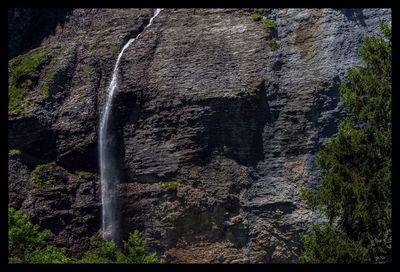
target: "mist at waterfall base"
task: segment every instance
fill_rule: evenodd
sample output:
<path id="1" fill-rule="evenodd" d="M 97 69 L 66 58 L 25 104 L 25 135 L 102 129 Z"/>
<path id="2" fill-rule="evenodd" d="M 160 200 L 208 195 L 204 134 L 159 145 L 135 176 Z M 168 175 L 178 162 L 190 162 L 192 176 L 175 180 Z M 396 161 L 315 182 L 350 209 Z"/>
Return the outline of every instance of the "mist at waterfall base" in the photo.
<path id="1" fill-rule="evenodd" d="M 162 9 L 157 9 L 148 24 L 144 27 L 143 31 L 134 38 L 130 39 L 123 47 L 119 54 L 113 70 L 112 79 L 107 90 L 107 95 L 106 102 L 101 115 L 99 135 L 99 157 L 101 184 L 102 221 L 102 238 L 108 240 L 113 240 L 118 243 L 119 239 L 118 232 L 119 234 L 119 203 L 118 198 L 119 188 L 119 166 L 114 154 L 116 147 L 116 142 L 114 130 L 112 128 L 112 124 L 110 124 L 112 112 L 112 103 L 115 91 L 118 87 L 118 71 L 121 58 L 125 50 L 137 39 L 138 39 L 147 28 L 152 25 L 154 19 L 159 14 Z"/>

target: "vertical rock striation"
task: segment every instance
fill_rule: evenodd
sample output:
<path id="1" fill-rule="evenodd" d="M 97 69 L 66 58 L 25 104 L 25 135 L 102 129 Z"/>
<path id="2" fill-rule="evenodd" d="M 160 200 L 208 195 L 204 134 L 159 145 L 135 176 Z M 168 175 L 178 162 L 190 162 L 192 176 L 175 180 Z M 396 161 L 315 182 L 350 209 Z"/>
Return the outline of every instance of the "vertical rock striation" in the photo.
<path id="1" fill-rule="evenodd" d="M 265 16 L 277 22 L 276 39 L 280 47 L 274 51 L 265 43 L 267 36 L 260 23 L 249 18 L 254 9 L 165 9 L 157 18 L 157 22 L 126 50 L 120 64 L 119 83 L 113 106 L 116 110 L 114 125 L 120 166 L 123 170 L 122 181 L 118 188 L 122 205 L 122 239 L 135 228 L 144 231 L 150 246 L 169 262 L 234 263 L 296 262 L 299 252 L 298 233 L 306 229 L 306 223 L 319 217 L 307 209 L 298 196 L 301 186 L 318 186 L 318 172 L 313 163 L 315 152 L 336 130 L 336 125 L 345 114 L 339 102 L 338 87 L 348 67 L 359 63 L 357 51 L 365 34 L 379 33 L 378 19 L 391 20 L 391 11 L 387 9 L 257 9 Z M 145 26 L 153 13 L 152 9 L 105 10 L 101 9 L 73 10 L 65 24 L 41 42 L 42 48 L 74 48 L 60 75 L 62 88 L 50 90 L 60 98 L 37 104 L 31 109 L 32 117 L 9 116 L 10 148 L 22 149 L 22 155 L 9 158 L 9 189 L 10 205 L 24 209 L 33 221 L 54 231 L 54 243 L 69 247 L 70 253 L 77 255 L 86 245 L 80 239 L 96 234 L 100 227 L 97 152 L 96 148 L 98 117 L 116 57 L 113 48 L 118 49 Z M 42 172 L 42 179 L 49 175 L 60 181 L 54 185 L 37 188 L 30 173 L 40 160 L 47 165 Z M 39 72 L 38 85 L 33 87 L 32 96 L 36 96 L 51 62 Z M 41 154 L 48 139 L 52 139 L 47 156 Z M 89 171 L 83 178 L 77 170 Z"/>

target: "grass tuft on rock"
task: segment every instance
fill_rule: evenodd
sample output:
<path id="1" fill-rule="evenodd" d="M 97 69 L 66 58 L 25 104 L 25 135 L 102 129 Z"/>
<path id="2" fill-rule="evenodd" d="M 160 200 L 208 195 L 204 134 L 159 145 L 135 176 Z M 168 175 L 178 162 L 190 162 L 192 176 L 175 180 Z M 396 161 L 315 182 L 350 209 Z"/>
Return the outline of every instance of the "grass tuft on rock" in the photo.
<path id="1" fill-rule="evenodd" d="M 75 173 L 79 179 L 86 178 L 89 174 L 89 173 L 85 171 L 84 171 L 79 170 L 75 171 Z"/>
<path id="2" fill-rule="evenodd" d="M 177 182 L 175 181 L 164 181 L 166 182 L 162 182 L 160 183 L 163 188 L 170 189 L 176 189 L 177 187 Z"/>
<path id="3" fill-rule="evenodd" d="M 27 96 L 29 92 L 33 87 L 33 83 L 29 76 L 29 74 L 35 71 L 48 60 L 50 53 L 50 49 L 42 49 L 38 50 L 35 50 L 23 55 L 18 56 L 12 59 L 8 63 L 8 72 L 9 76 L 8 95 L 8 112 L 17 114 L 25 117 L 30 116 L 29 109 L 33 104 L 33 103 Z"/>
<path id="4" fill-rule="evenodd" d="M 31 176 L 34 183 L 37 187 L 42 187 L 45 185 L 58 185 L 62 183 L 54 178 L 54 177 L 46 175 L 43 175 L 43 171 L 48 167 L 52 165 L 54 163 L 49 163 L 47 164 L 43 164 L 37 165 L 33 171 L 31 172 Z"/>
<path id="5" fill-rule="evenodd" d="M 262 17 L 260 13 L 258 12 L 254 12 L 254 13 L 250 15 L 250 18 L 255 21 L 260 21 Z"/>
<path id="6" fill-rule="evenodd" d="M 268 32 L 272 30 L 277 30 L 277 25 L 276 21 L 266 18 L 263 18 L 262 21 L 262 29 L 263 29 Z"/>
<path id="7" fill-rule="evenodd" d="M 9 157 L 12 157 L 17 156 L 21 154 L 21 150 L 17 149 L 10 149 L 8 155 L 9 153 Z"/>
<path id="8" fill-rule="evenodd" d="M 271 50 L 274 51 L 278 49 L 279 47 L 279 45 L 275 39 L 269 39 L 271 40 L 266 40 L 266 44 L 270 46 Z"/>

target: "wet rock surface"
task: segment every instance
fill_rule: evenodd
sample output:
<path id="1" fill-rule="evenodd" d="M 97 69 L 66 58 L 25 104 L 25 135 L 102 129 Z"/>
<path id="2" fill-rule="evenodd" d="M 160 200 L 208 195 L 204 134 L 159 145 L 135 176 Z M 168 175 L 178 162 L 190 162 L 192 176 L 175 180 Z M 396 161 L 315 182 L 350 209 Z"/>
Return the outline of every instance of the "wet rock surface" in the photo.
<path id="1" fill-rule="evenodd" d="M 313 162 L 316 151 L 336 130 L 336 125 L 345 114 L 338 97 L 338 87 L 348 67 L 359 63 L 357 51 L 364 35 L 379 32 L 378 22 L 379 18 L 391 20 L 391 11 L 386 9 L 258 9 L 260 13 L 276 21 L 278 49 L 274 51 L 266 44 L 266 34 L 260 23 L 249 18 L 254 9 L 164 9 L 149 28 L 127 49 L 121 60 L 119 75 L 119 87 L 114 99 L 112 123 L 122 177 L 120 188 L 121 210 L 121 238 L 126 238 L 130 231 L 138 229 L 144 232 L 151 250 L 155 250 L 166 262 L 187 263 L 235 263 L 296 262 L 299 252 L 298 234 L 307 228 L 306 223 L 318 216 L 307 209 L 298 196 L 301 186 L 317 186 L 318 174 Z M 97 146 L 99 118 L 115 60 L 125 41 L 139 34 L 153 13 L 153 9 L 74 9 L 50 35 L 45 34 L 38 47 L 51 49 L 51 58 L 39 71 L 38 79 L 29 95 L 38 102 L 30 108 L 31 116 L 9 115 L 9 148 L 22 150 L 22 155 L 9 157 L 9 204 L 26 212 L 32 221 L 53 231 L 52 243 L 66 248 L 76 257 L 88 246 L 83 237 L 99 235 L 101 210 Z M 49 177 L 62 182 L 40 186 L 35 183 L 32 174 L 37 165 L 45 164 L 41 178 Z M 44 99 L 40 90 L 45 83 L 49 83 L 50 96 Z M 54 77 L 48 78 L 48 72 L 54 70 Z M 16 23 L 14 29 L 25 27 Z"/>

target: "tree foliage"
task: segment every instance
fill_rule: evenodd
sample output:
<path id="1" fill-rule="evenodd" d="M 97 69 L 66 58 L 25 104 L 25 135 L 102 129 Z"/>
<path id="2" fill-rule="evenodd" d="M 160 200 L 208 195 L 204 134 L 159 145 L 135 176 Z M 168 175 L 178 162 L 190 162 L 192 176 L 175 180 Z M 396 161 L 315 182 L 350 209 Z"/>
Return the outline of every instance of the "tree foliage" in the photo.
<path id="1" fill-rule="evenodd" d="M 307 250 L 300 256 L 300 262 L 305 263 L 351 263 L 355 260 L 362 262 L 368 261 L 368 249 L 361 245 L 361 243 L 352 241 L 345 233 L 336 228 L 331 224 L 327 223 L 320 227 L 311 224 L 313 235 L 301 235 L 301 242 Z"/>
<path id="2" fill-rule="evenodd" d="M 38 225 L 34 225 L 28 220 L 26 215 L 21 211 L 17 211 L 13 208 L 8 208 L 8 245 L 9 263 L 66 263 L 70 261 L 62 249 L 56 248 L 47 244 L 46 239 L 49 235 L 51 231 L 45 230 L 41 231 Z"/>
<path id="3" fill-rule="evenodd" d="M 339 124 L 337 134 L 317 153 L 316 162 L 322 177 L 322 186 L 315 190 L 303 190 L 302 194 L 310 206 L 322 212 L 329 220 L 329 224 L 321 228 L 314 226 L 312 235 L 304 235 L 302 239 L 304 250 L 300 260 L 304 262 L 374 262 L 390 260 L 391 248 L 391 186 L 392 150 L 391 91 L 392 69 L 391 28 L 381 21 L 381 29 L 383 36 L 369 36 L 365 38 L 359 52 L 364 65 L 350 68 L 347 73 L 348 82 L 342 82 L 339 90 L 340 98 L 350 115 Z"/>
<path id="4" fill-rule="evenodd" d="M 130 234 L 127 241 L 122 241 L 121 249 L 118 249 L 114 241 L 102 240 L 91 239 L 92 249 L 87 252 L 78 263 L 118 263 L 135 264 L 152 263 L 156 263 L 157 261 L 156 253 L 152 253 L 147 255 L 145 251 L 147 244 L 143 238 L 139 231 L 136 230 Z"/>
<path id="5" fill-rule="evenodd" d="M 25 258 L 26 262 L 27 263 L 38 264 L 47 263 L 58 264 L 71 263 L 72 260 L 68 257 L 66 255 L 65 250 L 61 248 L 57 248 L 51 245 L 46 245 L 45 247 L 41 248 L 37 248 L 33 251 L 28 253 Z"/>
<path id="6" fill-rule="evenodd" d="M 153 263 L 157 262 L 157 260 L 156 253 L 153 253 L 146 255 L 145 250 L 147 246 L 146 242 L 139 231 L 135 230 L 134 232 L 130 233 L 130 234 L 127 241 L 123 241 L 122 248 L 122 252 L 126 257 L 128 259 L 129 263 Z"/>
<path id="7" fill-rule="evenodd" d="M 31 223 L 22 211 L 17 211 L 13 208 L 8 208 L 8 232 L 9 240 L 8 245 L 9 263 L 26 263 L 30 264 L 49 263 L 57 264 L 62 263 L 98 263 L 102 264 L 111 263 L 141 263 L 154 263 L 158 262 L 156 253 L 147 254 L 146 251 L 147 244 L 139 231 L 135 231 L 131 233 L 126 241 L 122 241 L 122 247 L 118 248 L 114 241 L 100 240 L 93 238 L 90 239 L 91 249 L 85 253 L 81 259 L 77 260 L 71 258 L 67 256 L 64 249 L 55 247 L 49 244 L 46 240 L 50 235 L 50 231 L 46 230 L 40 230 L 39 226 Z"/>
<path id="8" fill-rule="evenodd" d="M 125 263 L 125 257 L 118 249 L 114 241 L 110 240 L 99 240 L 92 238 L 90 242 L 91 242 L 92 249 L 85 253 L 85 254 L 77 263 L 97 263 L 101 264 L 116 263 Z"/>

